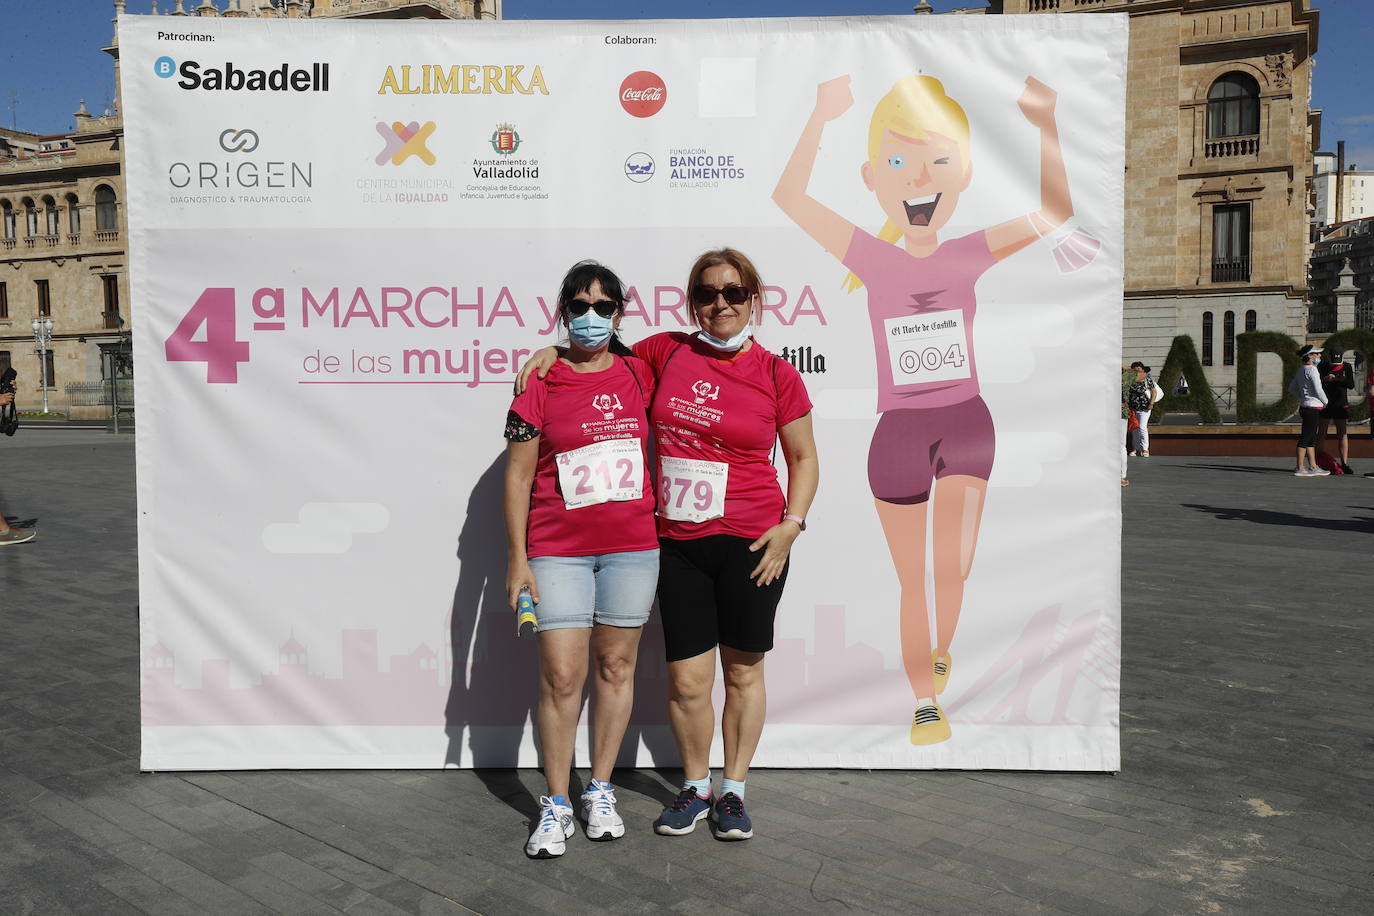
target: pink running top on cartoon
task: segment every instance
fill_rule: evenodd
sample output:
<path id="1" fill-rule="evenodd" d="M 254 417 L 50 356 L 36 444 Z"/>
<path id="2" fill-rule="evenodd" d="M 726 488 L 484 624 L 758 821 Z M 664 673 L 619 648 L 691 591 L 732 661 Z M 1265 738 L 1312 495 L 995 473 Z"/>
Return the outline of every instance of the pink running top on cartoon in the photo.
<path id="1" fill-rule="evenodd" d="M 973 320 L 977 304 L 973 288 L 982 274 L 996 262 L 982 230 L 942 243 L 930 256 L 919 258 L 856 227 L 842 262 L 865 284 L 876 356 L 879 412 L 904 408 L 941 407 L 961 403 L 980 394 L 972 343 Z"/>

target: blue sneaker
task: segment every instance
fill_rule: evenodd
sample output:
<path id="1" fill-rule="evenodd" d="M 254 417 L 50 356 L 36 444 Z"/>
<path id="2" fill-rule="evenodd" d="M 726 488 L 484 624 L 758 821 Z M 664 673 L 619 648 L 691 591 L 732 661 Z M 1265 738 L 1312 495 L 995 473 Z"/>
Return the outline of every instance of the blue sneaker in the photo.
<path id="1" fill-rule="evenodd" d="M 721 796 L 715 804 L 716 838 L 720 840 L 743 840 L 753 837 L 752 823 L 744 808 L 743 798 L 730 791 Z"/>
<path id="2" fill-rule="evenodd" d="M 677 836 L 689 834 L 694 830 L 698 821 L 708 816 L 711 809 L 711 798 L 698 795 L 693 787 L 685 786 L 671 805 L 664 809 L 655 823 L 655 832 L 662 835 Z"/>

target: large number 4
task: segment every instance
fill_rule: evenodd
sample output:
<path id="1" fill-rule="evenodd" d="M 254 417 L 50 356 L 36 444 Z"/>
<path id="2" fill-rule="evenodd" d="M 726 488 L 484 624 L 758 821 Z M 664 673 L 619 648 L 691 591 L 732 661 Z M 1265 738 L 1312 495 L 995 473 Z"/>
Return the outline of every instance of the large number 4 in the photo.
<path id="1" fill-rule="evenodd" d="M 165 341 L 165 352 L 167 361 L 205 362 L 207 369 L 207 383 L 234 383 L 238 380 L 237 364 L 249 360 L 249 342 L 236 339 L 235 294 L 233 288 L 206 288 Z M 193 339 L 201 325 L 206 326 L 203 340 Z"/>
<path id="2" fill-rule="evenodd" d="M 943 363 L 947 365 L 951 365 L 957 368 L 964 365 L 965 359 L 960 344 L 954 343 L 949 347 L 944 356 Z"/>

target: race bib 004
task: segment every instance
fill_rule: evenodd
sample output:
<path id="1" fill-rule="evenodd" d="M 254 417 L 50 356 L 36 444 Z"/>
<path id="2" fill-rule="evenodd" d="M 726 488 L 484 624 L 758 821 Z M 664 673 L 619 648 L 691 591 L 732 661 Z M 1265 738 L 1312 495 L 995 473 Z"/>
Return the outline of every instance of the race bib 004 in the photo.
<path id="1" fill-rule="evenodd" d="M 946 310 L 884 320 L 884 333 L 887 344 L 893 382 L 897 387 L 966 379 L 970 377 L 968 354 L 968 336 L 963 314 L 960 310 Z"/>
<path id="2" fill-rule="evenodd" d="M 657 511 L 660 516 L 677 521 L 701 522 L 723 517 L 728 468 L 727 463 L 663 456 L 660 460 L 660 474 Z"/>
<path id="3" fill-rule="evenodd" d="M 555 460 L 566 509 L 574 509 L 614 501 L 638 500 L 643 496 L 644 460 L 639 439 L 628 438 L 602 441 L 557 455 Z"/>

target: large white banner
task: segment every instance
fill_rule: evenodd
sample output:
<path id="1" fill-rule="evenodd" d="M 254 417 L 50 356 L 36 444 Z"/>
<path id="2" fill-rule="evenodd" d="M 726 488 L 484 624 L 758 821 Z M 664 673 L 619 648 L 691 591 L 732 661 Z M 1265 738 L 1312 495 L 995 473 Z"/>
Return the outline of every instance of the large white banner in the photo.
<path id="1" fill-rule="evenodd" d="M 367 22 L 120 17 L 135 321 L 144 768 L 504 766 L 537 762 L 530 718 L 538 681 L 534 639 L 518 637 L 504 596 L 503 429 L 514 371 L 529 352 L 557 340 L 553 302 L 562 272 L 584 257 L 606 262 L 632 286 L 625 338 L 691 327 L 682 285 L 700 251 L 729 244 L 753 257 L 767 285 L 755 337 L 799 369 L 812 397 L 822 474 L 807 533 L 798 539 L 766 669 L 770 708 L 755 766 L 1113 770 L 1118 768 L 1120 418 L 1116 381 L 1121 319 L 1125 16 L 1042 16 L 656 22 Z M 652 620 L 644 638 L 625 764 L 673 764 L 660 631 Z M 917 645 L 947 650 L 949 739 L 922 746 L 910 742 L 915 695 L 933 676 Z M 981 398 L 991 422 L 975 430 L 964 394 L 952 421 L 893 403 L 936 382 Z M 916 480 L 906 498 L 875 505 L 870 466 Z M 985 462 L 983 500 L 941 483 Z M 797 145 L 816 153 L 800 184 L 779 181 Z M 851 293 L 836 246 L 865 284 Z M 932 104 L 903 107 L 914 85 Z"/>

